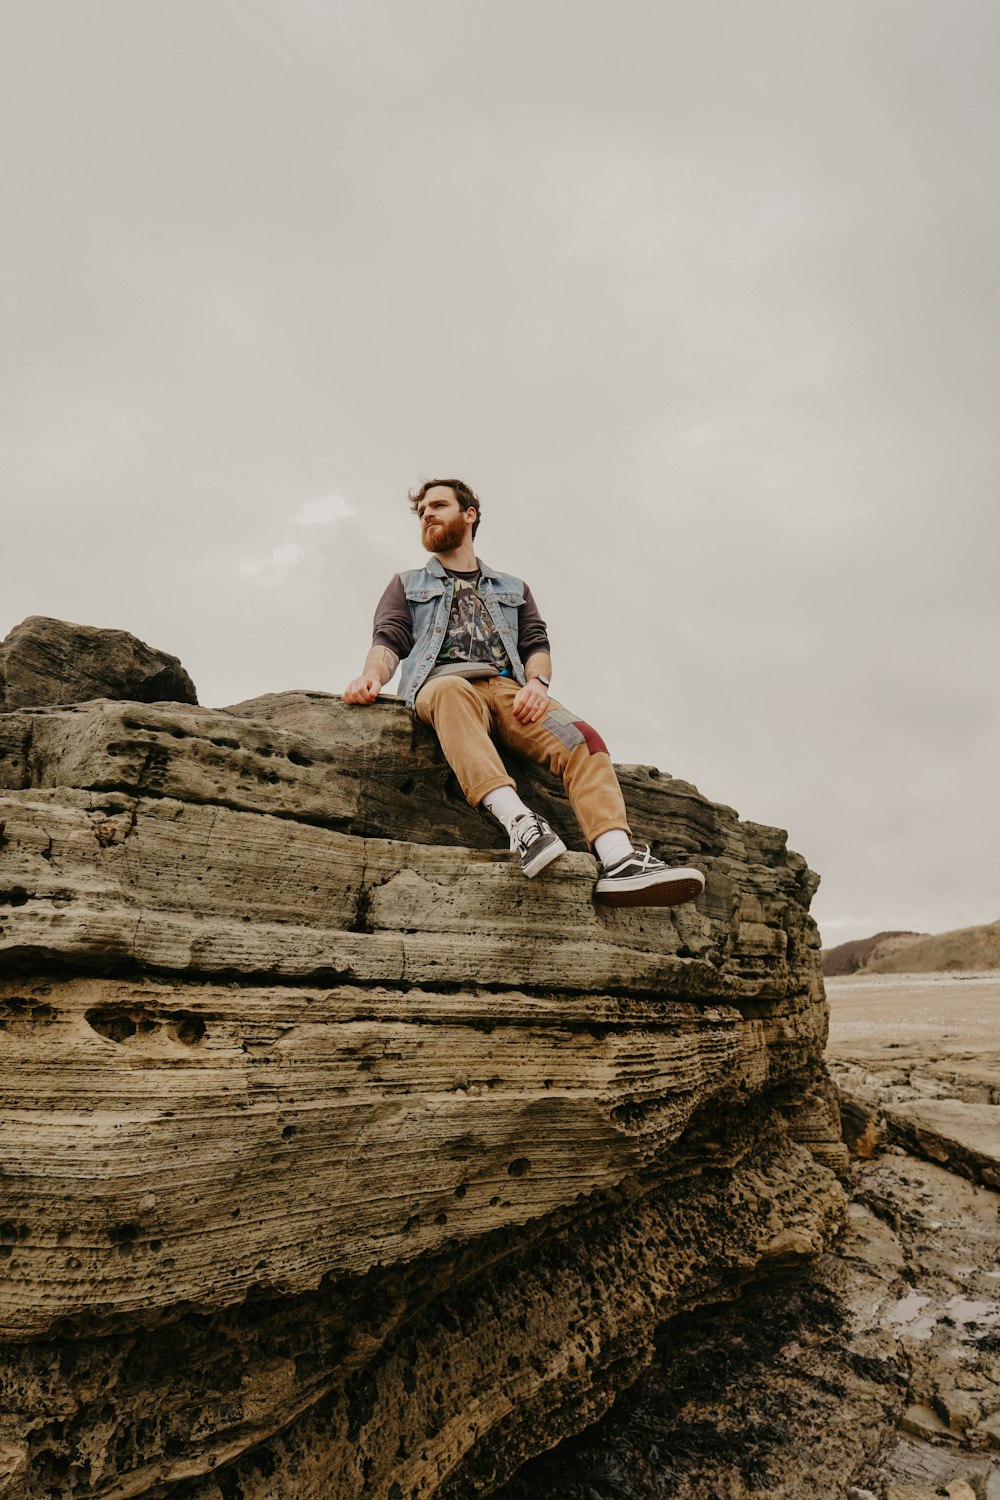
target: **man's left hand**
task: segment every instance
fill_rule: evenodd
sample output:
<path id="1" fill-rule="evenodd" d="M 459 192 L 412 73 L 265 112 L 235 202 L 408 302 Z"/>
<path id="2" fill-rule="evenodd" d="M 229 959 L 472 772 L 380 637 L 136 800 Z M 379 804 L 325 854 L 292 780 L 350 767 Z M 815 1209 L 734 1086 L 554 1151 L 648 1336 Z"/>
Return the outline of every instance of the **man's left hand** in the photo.
<path id="1" fill-rule="evenodd" d="M 548 711 L 549 699 L 545 686 L 538 679 L 532 678 L 518 691 L 513 702 L 512 711 L 514 718 L 524 724 L 538 722 Z"/>

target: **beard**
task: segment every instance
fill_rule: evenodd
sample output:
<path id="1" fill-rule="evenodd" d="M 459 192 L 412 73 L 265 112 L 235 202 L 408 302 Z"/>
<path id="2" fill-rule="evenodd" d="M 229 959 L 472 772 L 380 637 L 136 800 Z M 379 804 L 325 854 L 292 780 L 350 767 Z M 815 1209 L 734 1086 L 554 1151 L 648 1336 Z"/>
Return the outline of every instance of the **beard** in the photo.
<path id="1" fill-rule="evenodd" d="M 451 521 L 433 520 L 422 526 L 421 538 L 426 550 L 435 553 L 448 552 L 456 549 L 462 544 L 468 529 L 462 512 Z"/>

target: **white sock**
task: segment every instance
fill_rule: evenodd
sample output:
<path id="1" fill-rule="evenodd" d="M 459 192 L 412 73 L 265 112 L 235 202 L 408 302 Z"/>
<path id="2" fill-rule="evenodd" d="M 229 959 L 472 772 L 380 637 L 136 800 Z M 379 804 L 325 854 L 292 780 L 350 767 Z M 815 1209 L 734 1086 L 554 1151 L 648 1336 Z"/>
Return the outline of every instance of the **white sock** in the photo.
<path id="1" fill-rule="evenodd" d="M 634 847 L 628 834 L 623 830 L 612 830 L 598 836 L 594 842 L 594 849 L 604 868 L 607 869 L 634 852 Z"/>
<path id="2" fill-rule="evenodd" d="M 482 805 L 509 830 L 512 822 L 517 818 L 531 812 L 513 787 L 501 786 L 485 795 L 481 800 Z"/>

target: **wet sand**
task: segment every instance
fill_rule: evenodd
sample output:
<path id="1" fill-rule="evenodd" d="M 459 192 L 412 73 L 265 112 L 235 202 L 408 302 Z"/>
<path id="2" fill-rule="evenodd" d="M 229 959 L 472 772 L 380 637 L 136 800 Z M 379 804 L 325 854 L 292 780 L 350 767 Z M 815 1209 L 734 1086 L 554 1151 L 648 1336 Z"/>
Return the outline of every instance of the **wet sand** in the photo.
<path id="1" fill-rule="evenodd" d="M 1000 971 L 973 971 L 958 973 L 855 975 L 827 979 L 825 983 L 830 1009 L 830 1037 L 828 1051 L 832 1056 L 856 1056 L 870 1047 L 918 1049 L 929 1061 L 936 1053 L 942 1057 L 965 1051 L 992 1054 L 1000 1052 Z"/>

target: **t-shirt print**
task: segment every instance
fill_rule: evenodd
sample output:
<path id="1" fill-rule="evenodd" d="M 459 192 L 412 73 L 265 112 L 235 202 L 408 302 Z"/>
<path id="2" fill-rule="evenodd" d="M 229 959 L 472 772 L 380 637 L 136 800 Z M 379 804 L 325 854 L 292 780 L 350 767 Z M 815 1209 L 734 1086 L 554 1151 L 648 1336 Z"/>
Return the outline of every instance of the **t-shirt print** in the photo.
<path id="1" fill-rule="evenodd" d="M 439 663 L 454 662 L 491 663 L 501 672 L 510 670 L 511 665 L 498 631 L 479 593 L 479 579 L 471 580 L 454 577 L 455 589 L 447 630 L 438 659 Z"/>

